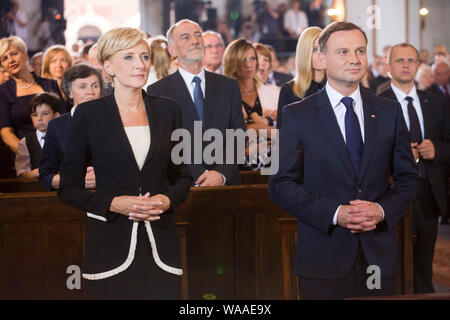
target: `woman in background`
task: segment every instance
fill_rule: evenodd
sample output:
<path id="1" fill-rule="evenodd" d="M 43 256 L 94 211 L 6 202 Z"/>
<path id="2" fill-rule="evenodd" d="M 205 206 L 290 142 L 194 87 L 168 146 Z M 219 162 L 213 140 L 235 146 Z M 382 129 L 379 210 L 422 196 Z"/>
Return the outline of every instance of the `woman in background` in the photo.
<path id="1" fill-rule="evenodd" d="M 266 92 L 272 95 L 272 101 L 269 105 L 267 103 L 265 109 L 263 113 L 265 116 L 269 116 L 273 118 L 273 119 L 277 119 L 277 107 L 276 109 L 278 103 L 275 99 L 279 96 L 280 88 L 279 86 L 268 84 L 269 75 L 271 71 L 272 67 L 272 56 L 270 50 L 263 44 L 258 43 L 254 45 L 256 50 L 258 59 L 258 75 L 266 87 L 271 87 L 268 89 L 260 90 L 261 95 L 264 95 Z M 263 102 L 267 100 L 266 97 L 262 97 Z"/>
<path id="2" fill-rule="evenodd" d="M 257 170 L 265 166 L 269 165 L 269 161 L 271 130 L 275 128 L 276 119 L 266 114 L 274 111 L 277 105 L 278 93 L 277 87 L 273 86 L 264 85 L 257 74 L 258 66 L 258 60 L 256 50 L 251 43 L 243 38 L 240 38 L 230 43 L 224 53 L 223 71 L 226 76 L 237 79 L 241 94 L 244 119 L 247 129 L 266 129 L 268 141 L 258 138 L 250 139 L 248 146 L 248 150 L 251 154 L 255 155 L 256 146 L 260 146 L 259 150 L 266 148 L 266 151 L 260 153 L 267 155 L 266 159 L 251 157 L 247 159 L 247 168 Z"/>
<path id="3" fill-rule="evenodd" d="M 46 190 L 59 189 L 60 176 L 59 171 L 63 162 L 69 136 L 73 115 L 78 105 L 88 101 L 100 98 L 103 94 L 104 84 L 101 72 L 97 69 L 87 64 L 82 63 L 73 66 L 66 70 L 61 84 L 64 95 L 68 98 L 69 105 L 71 106 L 71 111 L 66 113 L 55 119 L 49 122 L 44 146 L 41 161 L 39 165 L 39 180 Z M 95 175 L 92 167 L 90 165 L 87 170 L 85 188 L 95 188 Z"/>
<path id="4" fill-rule="evenodd" d="M 57 81 L 61 90 L 61 84 L 63 77 L 65 71 L 73 64 L 71 55 L 64 46 L 60 45 L 54 45 L 47 49 L 44 55 L 42 65 L 42 77 L 52 79 Z"/>
<path id="5" fill-rule="evenodd" d="M 325 76 L 325 72 L 320 63 L 318 54 L 319 50 L 318 42 L 318 38 L 322 30 L 317 27 L 309 27 L 303 31 L 298 40 L 296 51 L 296 68 L 297 70 L 295 78 L 282 86 L 279 97 L 278 106 L 277 128 L 281 128 L 282 118 L 282 108 L 291 103 L 299 101 L 319 91 L 324 86 L 326 81 Z"/>
<path id="6" fill-rule="evenodd" d="M 150 63 L 151 65 L 148 79 L 146 84 L 143 89 L 146 90 L 148 86 L 176 71 L 176 69 L 174 70 L 171 65 L 172 63 L 172 58 L 169 53 L 168 48 L 168 43 L 165 37 L 159 36 L 151 40 L 150 45 Z"/>
<path id="7" fill-rule="evenodd" d="M 26 44 L 19 37 L 11 36 L 12 37 L 0 39 L 0 61 L 1 65 L 10 75 L 10 79 L 0 86 L 0 134 L 3 141 L 13 152 L 17 151 L 19 140 L 29 134 L 35 132 L 29 113 L 28 106 L 31 99 L 37 94 L 44 92 L 50 92 L 57 93 L 63 101 L 57 82 L 50 79 L 43 79 L 29 71 L 28 66 L 28 57 Z M 61 104 L 61 112 L 66 112 L 66 108 Z"/>

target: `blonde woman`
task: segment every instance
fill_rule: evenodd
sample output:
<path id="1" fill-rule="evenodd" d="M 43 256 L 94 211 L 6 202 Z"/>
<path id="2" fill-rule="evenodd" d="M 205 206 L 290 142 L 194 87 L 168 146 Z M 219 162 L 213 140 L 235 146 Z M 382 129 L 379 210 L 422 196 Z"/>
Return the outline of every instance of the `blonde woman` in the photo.
<path id="1" fill-rule="evenodd" d="M 174 220 L 174 209 L 186 198 L 193 180 L 186 170 L 185 165 L 175 165 L 171 160 L 171 153 L 175 143 L 171 141 L 171 133 L 181 126 L 181 111 L 177 102 L 163 97 L 147 95 L 142 89 L 147 80 L 150 64 L 150 49 L 143 32 L 133 28 L 116 28 L 107 32 L 98 40 L 98 62 L 113 80 L 114 88 L 112 95 L 79 104 L 72 118 L 70 135 L 60 174 L 59 198 L 66 204 L 88 212 L 88 220 L 83 270 L 88 298 L 115 299 L 179 299 L 179 278 L 183 272 L 181 268 L 177 230 Z M 86 167 L 91 162 L 95 172 L 96 191 L 92 193 L 85 189 Z"/>
<path id="2" fill-rule="evenodd" d="M 54 45 L 47 49 L 44 55 L 42 65 L 42 77 L 52 79 L 57 81 L 60 88 L 64 73 L 68 68 L 72 66 L 73 62 L 70 54 L 64 46 L 60 45 Z"/>
<path id="3" fill-rule="evenodd" d="M 415 79 L 418 84 L 418 89 L 424 91 L 431 87 L 431 86 L 434 82 L 434 76 L 431 67 L 423 63 L 419 66 Z"/>
<path id="4" fill-rule="evenodd" d="M 282 108 L 290 103 L 297 102 L 317 92 L 322 89 L 325 83 L 325 72 L 319 61 L 318 53 L 319 49 L 318 42 L 318 38 L 322 30 L 317 27 L 309 27 L 303 31 L 298 40 L 296 51 L 296 77 L 292 80 L 282 86 L 280 93 L 278 104 L 278 109 L 277 128 L 280 128 L 282 121 Z"/>
<path id="5" fill-rule="evenodd" d="M 151 65 L 148 80 L 144 88 L 146 90 L 148 86 L 176 71 L 177 70 L 171 67 L 172 59 L 169 53 L 167 40 L 163 37 L 157 37 L 151 41 L 150 46 L 150 61 Z"/>
<path id="6" fill-rule="evenodd" d="M 37 94 L 44 92 L 53 92 L 61 96 L 61 94 L 56 81 L 41 78 L 29 71 L 28 66 L 28 57 L 26 45 L 21 38 L 14 36 L 0 40 L 0 63 L 3 69 L 9 73 L 10 79 L 0 86 L 0 134 L 3 141 L 13 152 L 16 152 L 20 139 L 31 133 L 35 132 L 31 119 L 29 115 L 28 105 L 31 99 Z M 66 112 L 66 107 L 61 105 L 62 112 Z"/>

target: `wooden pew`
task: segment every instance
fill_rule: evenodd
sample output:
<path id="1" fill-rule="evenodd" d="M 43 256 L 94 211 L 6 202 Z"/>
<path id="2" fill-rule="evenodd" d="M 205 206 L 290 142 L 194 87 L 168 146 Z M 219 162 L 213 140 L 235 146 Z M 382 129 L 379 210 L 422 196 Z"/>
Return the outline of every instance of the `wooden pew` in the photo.
<path id="1" fill-rule="evenodd" d="M 66 273 L 68 266 L 81 266 L 84 247 L 84 235 L 87 218 L 84 212 L 68 207 L 59 202 L 54 192 L 38 193 L 27 192 L 29 193 L 0 194 L 0 299 L 83 299 L 83 290 L 67 290 L 66 280 L 72 275 Z M 185 273 L 181 278 L 181 299 L 188 299 L 186 241 L 187 228 L 189 224 L 185 222 L 177 222 L 180 244 L 182 265 Z"/>
<path id="2" fill-rule="evenodd" d="M 283 300 L 299 300 L 299 291 L 297 278 L 294 271 L 295 261 L 295 249 L 297 238 L 297 219 L 293 217 L 283 218 L 278 219 L 281 231 L 282 266 L 283 274 Z M 401 270 L 397 276 L 397 293 L 400 295 L 411 295 L 414 293 L 413 270 L 413 219 L 413 210 L 411 206 L 397 225 L 397 231 L 399 252 L 401 259 Z"/>
<path id="3" fill-rule="evenodd" d="M 267 184 L 268 182 L 268 175 L 262 175 L 261 176 L 260 171 L 242 171 L 241 169 L 240 173 L 241 179 L 241 183 L 242 185 L 255 184 Z"/>
<path id="4" fill-rule="evenodd" d="M 280 232 L 277 222 L 278 217 L 289 217 L 268 198 L 267 185 L 242 186 L 215 188 L 192 188 L 187 200 L 177 209 L 177 222 L 180 226 L 189 223 L 185 243 L 180 244 L 181 248 L 185 247 L 187 252 L 187 261 L 188 297 L 192 299 L 202 299 L 207 294 L 218 299 L 281 299 L 282 295 Z M 83 252 L 84 228 L 87 219 L 81 211 L 65 206 L 56 198 L 56 193 L 20 193 L 0 195 L 0 235 L 2 242 L 0 249 L 0 299 L 22 298 L 27 299 L 80 299 L 83 293 L 78 290 L 70 291 L 66 289 L 66 268 L 71 265 L 80 265 Z"/>
<path id="5" fill-rule="evenodd" d="M 0 179 L 0 193 L 5 193 L 28 192 L 44 192 L 46 191 L 39 182 L 38 179 L 33 179 L 12 178 L 8 179 Z M 268 184 L 268 175 L 261 175 L 259 171 L 240 171 L 242 185 L 259 184 Z"/>
<path id="6" fill-rule="evenodd" d="M 186 280 L 183 297 L 191 299 L 215 298 L 220 299 L 283 299 L 282 235 L 278 222 L 280 218 L 292 218 L 269 199 L 266 184 L 215 188 L 192 188 L 187 200 L 177 210 L 176 220 L 179 226 L 190 225 L 184 231 L 179 229 L 180 239 L 185 232 L 186 238 L 180 244 L 187 265 Z M 80 299 L 83 293 L 78 290 L 69 291 L 66 287 L 66 279 L 70 276 L 65 272 L 69 265 L 80 265 L 83 253 L 84 229 L 87 218 L 81 211 L 63 205 L 56 197 L 56 193 L 21 193 L 0 195 L 0 288 L 0 299 Z"/>
<path id="7" fill-rule="evenodd" d="M 5 193 L 28 192 L 44 192 L 46 191 L 36 178 L 32 180 L 30 179 L 14 178 L 8 179 L 0 179 L 0 193 Z"/>

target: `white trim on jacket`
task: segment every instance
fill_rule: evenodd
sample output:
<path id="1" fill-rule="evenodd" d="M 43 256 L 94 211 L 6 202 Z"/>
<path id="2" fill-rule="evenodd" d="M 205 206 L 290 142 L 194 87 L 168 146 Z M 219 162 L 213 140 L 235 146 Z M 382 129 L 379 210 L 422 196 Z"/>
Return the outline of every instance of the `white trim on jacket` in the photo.
<path id="1" fill-rule="evenodd" d="M 128 256 L 124 263 L 118 267 L 114 269 L 107 271 L 99 273 L 93 274 L 89 274 L 83 273 L 83 278 L 90 280 L 99 280 L 111 277 L 116 275 L 126 270 L 130 266 L 134 259 L 136 247 L 137 239 L 137 233 L 139 222 L 134 222 L 132 230 L 130 245 Z M 154 260 L 158 267 L 167 272 L 170 273 L 181 276 L 183 274 L 183 270 L 181 269 L 169 266 L 163 262 L 161 260 L 158 253 L 155 238 L 149 221 L 145 221 L 145 225 L 146 229 L 152 249 L 152 253 Z M 88 217 L 89 217 L 103 221 L 108 221 L 103 217 L 99 216 L 88 213 Z"/>

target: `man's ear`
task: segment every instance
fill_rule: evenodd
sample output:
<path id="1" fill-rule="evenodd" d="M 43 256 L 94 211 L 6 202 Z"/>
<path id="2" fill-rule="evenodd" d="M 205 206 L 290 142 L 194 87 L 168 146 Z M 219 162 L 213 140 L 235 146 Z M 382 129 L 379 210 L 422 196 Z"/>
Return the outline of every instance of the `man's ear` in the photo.
<path id="1" fill-rule="evenodd" d="M 168 50 L 170 55 L 172 58 L 177 57 L 178 57 L 177 54 L 176 50 L 174 45 L 169 44 L 168 46 Z"/>

